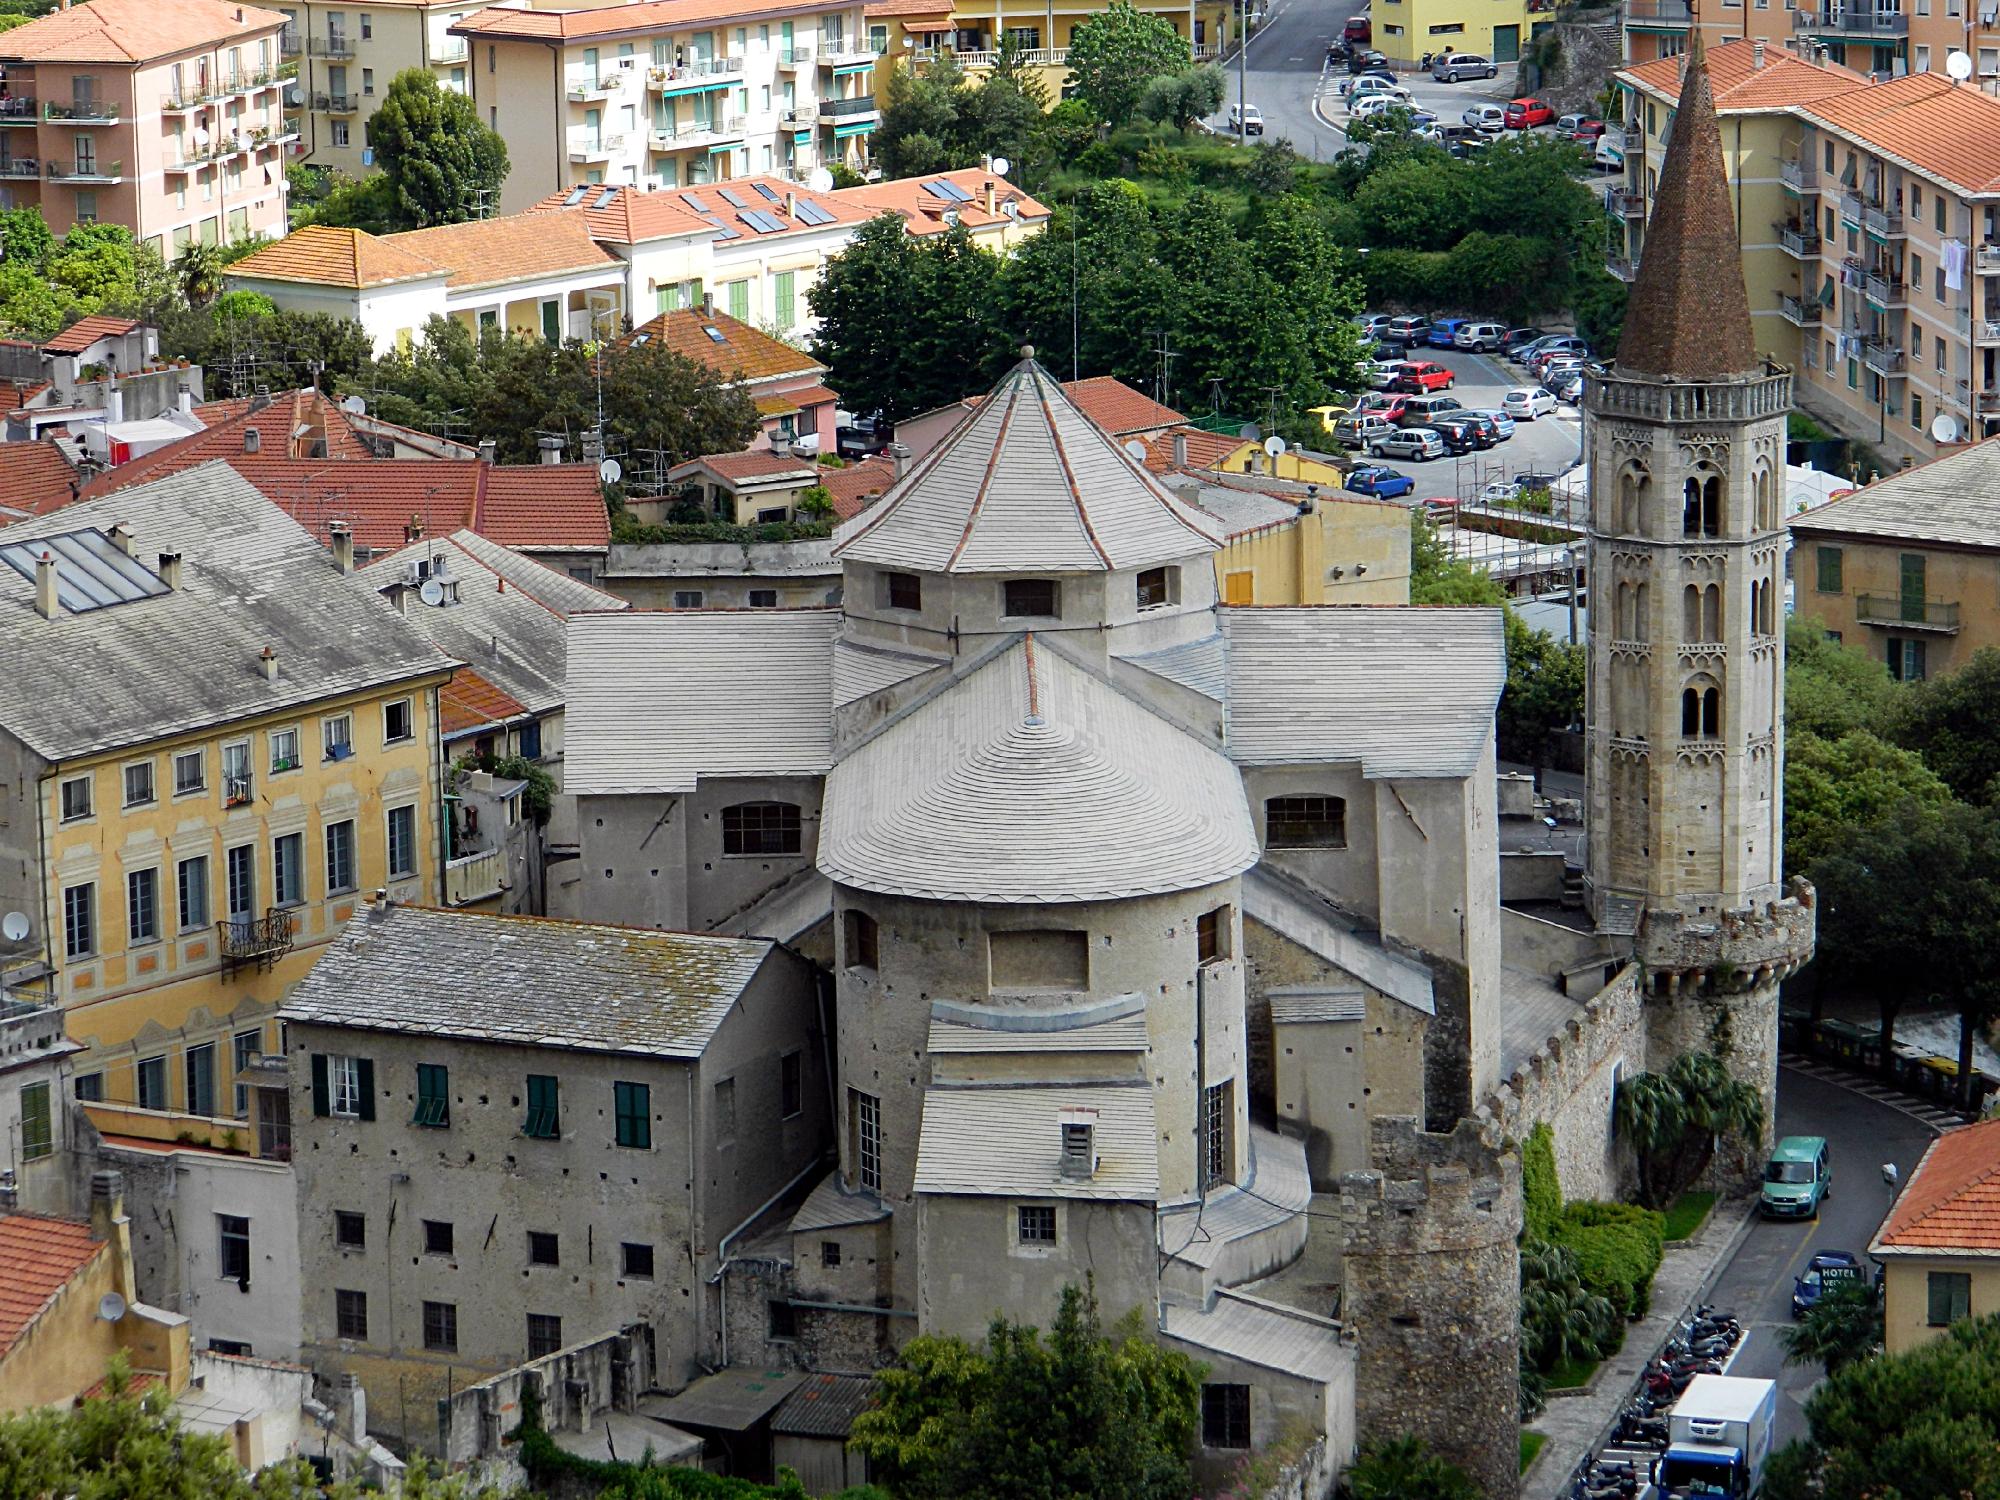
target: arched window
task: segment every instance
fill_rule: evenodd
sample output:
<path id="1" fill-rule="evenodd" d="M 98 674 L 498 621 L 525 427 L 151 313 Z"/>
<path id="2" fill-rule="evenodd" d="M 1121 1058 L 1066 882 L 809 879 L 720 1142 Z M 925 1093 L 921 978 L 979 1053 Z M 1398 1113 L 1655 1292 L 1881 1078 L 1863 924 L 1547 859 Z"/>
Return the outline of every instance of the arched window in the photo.
<path id="1" fill-rule="evenodd" d="M 1683 738 L 1695 738 L 1699 734 L 1700 722 L 1700 691 L 1692 686 L 1683 690 L 1682 701 L 1682 723 L 1681 730 Z"/>
<path id="2" fill-rule="evenodd" d="M 1719 686 L 1713 678 L 1704 674 L 1691 679 L 1682 694 L 1682 738 L 1687 739 L 1714 739 L 1720 736 L 1720 701 Z"/>
<path id="3" fill-rule="evenodd" d="M 780 802 L 751 802 L 722 808 L 723 850 L 724 855 L 794 855 L 802 852 L 801 809 L 795 804 Z"/>
<path id="4" fill-rule="evenodd" d="M 1683 639 L 1689 642 L 1696 642 L 1706 638 L 1701 634 L 1702 620 L 1701 590 L 1699 586 L 1691 584 L 1684 589 L 1684 608 Z"/>
<path id="5" fill-rule="evenodd" d="M 1721 615 L 1722 593 L 1719 585 L 1708 585 L 1702 592 L 1702 615 L 1701 620 L 1702 632 L 1699 639 L 1705 642 L 1714 642 L 1722 639 Z"/>
<path id="6" fill-rule="evenodd" d="M 1760 466 L 1753 475 L 1753 484 L 1756 524 L 1759 530 L 1775 530 L 1779 524 L 1775 499 L 1775 491 L 1770 471 Z"/>
<path id="7" fill-rule="evenodd" d="M 1618 496 L 1618 513 L 1615 519 L 1616 529 L 1623 534 L 1641 534 L 1644 529 L 1644 510 L 1650 483 L 1650 476 L 1638 465 L 1628 465 L 1619 475 Z"/>
<path id="8" fill-rule="evenodd" d="M 1720 714 L 1719 689 L 1711 687 L 1703 690 L 1701 712 L 1703 737 L 1712 739 L 1720 737 Z"/>
<path id="9" fill-rule="evenodd" d="M 1721 478 L 1706 470 L 1700 470 L 1686 480 L 1684 487 L 1683 534 L 1689 536 L 1718 536 L 1721 531 Z"/>
<path id="10" fill-rule="evenodd" d="M 1343 798 L 1326 795 L 1270 797 L 1265 803 L 1267 848 L 1345 848 L 1347 843 L 1345 829 L 1345 802 Z"/>
<path id="11" fill-rule="evenodd" d="M 1777 630 L 1777 585 L 1775 579 L 1767 579 L 1763 585 L 1761 603 L 1762 607 L 1759 619 L 1761 632 L 1767 636 L 1774 635 Z"/>

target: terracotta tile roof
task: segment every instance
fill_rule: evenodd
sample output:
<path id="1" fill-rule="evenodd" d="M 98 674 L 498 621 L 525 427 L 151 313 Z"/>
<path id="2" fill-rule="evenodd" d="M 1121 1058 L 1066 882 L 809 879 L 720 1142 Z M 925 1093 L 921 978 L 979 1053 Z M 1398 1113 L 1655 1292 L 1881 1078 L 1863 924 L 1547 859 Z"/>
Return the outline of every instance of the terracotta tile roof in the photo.
<path id="1" fill-rule="evenodd" d="M 522 703 L 468 667 L 457 668 L 450 682 L 440 689 L 440 725 L 442 735 L 448 737 L 527 715 L 529 711 Z"/>
<path id="2" fill-rule="evenodd" d="M 227 276 L 287 281 L 355 289 L 438 275 L 446 268 L 390 241 L 396 237 L 379 237 L 354 229 L 308 224 L 227 268 Z"/>
<path id="3" fill-rule="evenodd" d="M 1878 153 L 1974 194 L 2000 191 L 2000 101 L 1974 88 L 1957 85 L 1939 73 L 1923 72 L 1873 83 L 1804 105 L 1793 112 L 1855 138 Z"/>
<path id="4" fill-rule="evenodd" d="M 49 440 L 0 443 L 0 514 L 11 511 L 24 515 L 38 515 L 67 503 L 76 496 L 71 485 L 78 475 L 59 446 Z"/>
<path id="5" fill-rule="evenodd" d="M 1083 413 L 1101 427 L 1117 436 L 1130 436 L 1180 425 L 1184 420 L 1181 414 L 1155 401 L 1140 391 L 1110 375 L 1062 383 L 1064 390 Z"/>
<path id="6" fill-rule="evenodd" d="M 197 419 L 209 423 L 205 430 L 103 473 L 84 487 L 85 498 L 121 489 L 215 459 L 313 457 L 313 447 L 324 441 L 325 453 L 318 461 L 371 458 L 374 453 L 357 434 L 336 402 L 316 390 L 307 388 L 274 395 L 268 404 L 253 412 L 251 399 L 206 404 L 196 411 Z M 256 454 L 245 453 L 246 433 L 254 429 L 258 436 Z"/>
<path id="7" fill-rule="evenodd" d="M 706 455 L 679 465 L 669 472 L 670 479 L 699 468 L 704 468 L 725 479 L 742 480 L 815 472 L 816 466 L 813 460 L 771 450 L 758 450 Z"/>
<path id="8" fill-rule="evenodd" d="M 717 312 L 683 309 L 662 314 L 617 341 L 620 348 L 651 340 L 664 339 L 670 349 L 726 377 L 739 377 L 752 381 L 789 376 L 817 376 L 825 373 L 824 367 L 804 353 L 746 323 Z"/>
<path id="9" fill-rule="evenodd" d="M 1187 452 L 1187 469 L 1212 469 L 1242 446 L 1244 439 L 1190 427 L 1162 432 L 1148 438 L 1145 467 L 1153 473 L 1165 473 L 1175 470 L 1173 441 L 1177 431 L 1185 435 Z"/>
<path id="10" fill-rule="evenodd" d="M 488 466 L 478 460 L 378 459 L 358 463 L 238 455 L 228 460 L 236 471 L 324 542 L 329 541 L 331 522 L 346 522 L 358 548 L 385 552 L 405 545 L 405 527 L 415 522 L 433 536 L 469 528 L 504 546 L 602 551 L 609 543 L 609 521 L 594 466 L 588 464 Z"/>
<path id="11" fill-rule="evenodd" d="M 819 481 L 829 492 L 837 519 L 845 520 L 859 514 L 883 494 L 895 479 L 894 461 L 878 454 L 838 469 L 825 469 Z"/>
<path id="12" fill-rule="evenodd" d="M 555 40 L 619 34 L 641 34 L 717 21 L 741 19 L 747 12 L 742 0 L 642 0 L 595 10 L 537 11 L 495 6 L 475 12 L 448 28 L 451 35 L 500 39 Z M 777 17 L 817 14 L 825 9 L 824 3 L 791 2 L 758 6 L 755 15 Z"/>
<path id="13" fill-rule="evenodd" d="M 126 335 L 140 326 L 138 320 L 100 315 L 83 318 L 41 346 L 44 353 L 55 354 L 79 354 L 100 338 Z"/>
<path id="14" fill-rule="evenodd" d="M 866 207 L 874 215 L 891 212 L 903 215 L 909 233 L 917 235 L 940 233 L 951 227 L 945 220 L 946 211 L 956 209 L 959 223 L 974 231 L 1014 220 L 1045 221 L 1051 212 L 1046 206 L 984 169 L 972 168 L 918 177 L 884 181 L 836 191 L 830 197 Z M 931 185 L 946 181 L 971 196 L 965 200 L 931 191 Z M 1003 210 L 1012 202 L 1015 214 L 985 211 L 985 187 L 990 182 L 995 188 L 995 210 Z"/>
<path id="15" fill-rule="evenodd" d="M 609 519 L 594 464 L 488 466 L 483 494 L 470 527 L 489 539 L 509 547 L 554 548 L 601 551 L 610 545 Z"/>
<path id="16" fill-rule="evenodd" d="M 953 0 L 868 0 L 864 7 L 864 15 L 868 18 L 934 17 L 948 17 L 953 9 Z"/>
<path id="17" fill-rule="evenodd" d="M 801 412 L 813 407 L 838 402 L 838 394 L 824 385 L 814 384 L 756 397 L 754 403 L 761 416 L 776 416 Z"/>
<path id="18" fill-rule="evenodd" d="M 228 44 L 281 26 L 286 18 L 277 12 L 215 0 L 96 0 L 53 12 L 7 33 L 0 43 L 0 61 L 132 63 Z"/>
<path id="19" fill-rule="evenodd" d="M 92 1239 L 88 1223 L 29 1214 L 0 1215 L 0 1358 L 4 1358 L 60 1291 L 99 1254 L 106 1250 L 104 1243 Z"/>
<path id="20" fill-rule="evenodd" d="M 584 215 L 572 212 L 522 214 L 405 232 L 382 237 L 382 245 L 446 268 L 450 287 L 468 287 L 510 282 L 562 272 L 613 269 L 622 272 L 624 263 L 595 243 Z"/>
<path id="21" fill-rule="evenodd" d="M 10 381 L 0 385 L 0 411 L 20 410 L 26 403 L 50 388 L 49 381 L 17 382 Z M 4 498 L 4 490 L 0 490 L 0 498 Z"/>
<path id="22" fill-rule="evenodd" d="M 656 238 L 721 232 L 747 242 L 769 242 L 791 233 L 809 234 L 867 220 L 871 212 L 857 205 L 841 202 L 836 194 L 817 194 L 773 176 L 755 176 L 693 187 L 642 191 L 618 184 L 589 187 L 573 210 L 585 215 L 593 236 L 606 243 L 630 244 Z M 555 192 L 531 207 L 530 213 L 567 210 L 577 189 Z M 763 230 L 744 216 L 752 210 L 785 224 L 783 231 Z M 812 205 L 831 219 L 815 225 L 797 217 L 797 208 Z M 721 195 L 725 190 L 742 201 L 739 206 Z"/>
<path id="23" fill-rule="evenodd" d="M 1746 374 L 1759 368 L 1742 269 L 1742 259 L 1706 66 L 1698 59 L 1688 68 L 1672 134 L 1659 175 L 1640 264 L 1628 303 L 1617 359 L 1620 369 L 1663 378 L 1687 380 Z"/>
<path id="24" fill-rule="evenodd" d="M 1764 48 L 1761 68 L 1753 42 L 1740 39 L 1704 49 L 1715 107 L 1719 114 L 1776 110 L 1864 87 L 1868 77 L 1836 65 L 1811 61 L 1772 44 Z M 1616 77 L 1665 103 L 1677 103 L 1683 81 L 1681 57 L 1675 56 L 1621 68 Z"/>
<path id="25" fill-rule="evenodd" d="M 1902 1191 L 1873 1248 L 2000 1253 L 2000 1121 L 1989 1121 L 1950 1130 L 1933 1142 Z"/>
<path id="26" fill-rule="evenodd" d="M 158 1374 L 148 1371 L 133 1371 L 129 1377 L 125 1392 L 126 1398 L 136 1398 L 154 1386 L 163 1384 L 162 1378 Z M 77 1398 L 85 1401 L 99 1398 L 108 1394 L 109 1375 L 98 1380 Z"/>

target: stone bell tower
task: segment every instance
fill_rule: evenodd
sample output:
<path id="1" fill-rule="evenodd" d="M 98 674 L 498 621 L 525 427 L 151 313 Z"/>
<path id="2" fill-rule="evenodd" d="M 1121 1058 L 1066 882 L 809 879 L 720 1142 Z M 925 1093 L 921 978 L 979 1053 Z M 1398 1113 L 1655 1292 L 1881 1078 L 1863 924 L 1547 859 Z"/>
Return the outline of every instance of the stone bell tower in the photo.
<path id="1" fill-rule="evenodd" d="M 1688 65 L 1615 365 L 1586 378 L 1590 431 L 1588 775 L 1588 892 L 1599 929 L 1634 936 L 1649 993 L 1649 1068 L 1662 1068 L 1683 1051 L 1714 1050 L 1773 1103 L 1779 980 L 1810 957 L 1814 929 L 1809 888 L 1782 892 L 1784 457 L 1792 373 L 1756 354 L 1709 78 L 1698 50 Z"/>

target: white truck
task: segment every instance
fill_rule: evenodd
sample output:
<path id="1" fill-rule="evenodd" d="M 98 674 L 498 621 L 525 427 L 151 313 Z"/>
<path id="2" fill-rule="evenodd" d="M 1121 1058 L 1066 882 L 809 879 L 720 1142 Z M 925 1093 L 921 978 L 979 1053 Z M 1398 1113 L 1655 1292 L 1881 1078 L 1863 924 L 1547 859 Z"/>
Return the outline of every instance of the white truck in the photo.
<path id="1" fill-rule="evenodd" d="M 1669 1444 L 1653 1467 L 1652 1483 L 1658 1500 L 1680 1500 L 1684 1497 L 1721 1497 L 1725 1500 L 1748 1500 L 1756 1491 L 1772 1446 L 1777 1387 L 1772 1380 L 1706 1374 L 1695 1376 L 1669 1413 Z"/>

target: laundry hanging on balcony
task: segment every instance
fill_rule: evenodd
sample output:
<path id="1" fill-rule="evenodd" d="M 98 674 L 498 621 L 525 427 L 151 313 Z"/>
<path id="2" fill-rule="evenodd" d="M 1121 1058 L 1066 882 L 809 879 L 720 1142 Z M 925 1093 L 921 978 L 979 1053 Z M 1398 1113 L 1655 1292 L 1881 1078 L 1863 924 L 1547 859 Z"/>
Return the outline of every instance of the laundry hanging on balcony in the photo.
<path id="1" fill-rule="evenodd" d="M 1962 289 L 1967 259 L 1967 245 L 1962 241 L 1954 238 L 1945 240 L 1942 246 L 1942 257 L 1941 262 L 1946 289 L 1955 291 Z"/>

